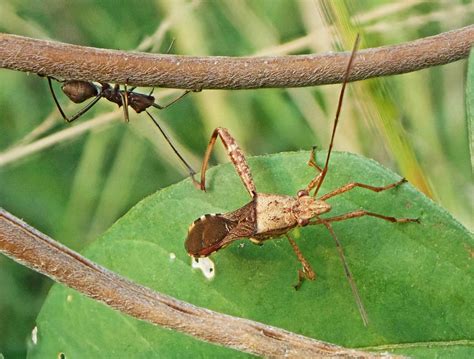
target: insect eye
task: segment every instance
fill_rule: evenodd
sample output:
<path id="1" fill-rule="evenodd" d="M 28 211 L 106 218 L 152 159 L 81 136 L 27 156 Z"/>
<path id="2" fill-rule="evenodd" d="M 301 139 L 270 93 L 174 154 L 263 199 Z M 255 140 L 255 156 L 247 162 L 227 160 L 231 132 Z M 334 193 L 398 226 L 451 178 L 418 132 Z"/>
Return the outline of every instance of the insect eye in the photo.
<path id="1" fill-rule="evenodd" d="M 299 218 L 298 220 L 298 224 L 301 226 L 305 226 L 309 224 L 309 219 L 305 218 Z"/>
<path id="2" fill-rule="evenodd" d="M 299 197 L 308 196 L 309 194 L 307 190 L 299 190 L 297 193 L 297 197 Z"/>

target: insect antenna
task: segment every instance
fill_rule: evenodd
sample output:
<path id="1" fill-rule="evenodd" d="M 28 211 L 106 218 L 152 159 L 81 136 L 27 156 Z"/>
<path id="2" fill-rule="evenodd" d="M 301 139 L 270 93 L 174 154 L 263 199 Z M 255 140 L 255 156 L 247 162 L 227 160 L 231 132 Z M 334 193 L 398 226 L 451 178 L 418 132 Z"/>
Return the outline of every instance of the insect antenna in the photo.
<path id="1" fill-rule="evenodd" d="M 330 143 L 326 160 L 324 167 L 322 171 L 319 176 L 318 183 L 313 196 L 317 197 L 316 196 L 325 178 L 326 174 L 328 170 L 328 166 L 333 146 L 336 130 L 339 120 L 339 116 L 341 111 L 343 99 L 351 68 L 354 61 L 355 56 L 359 43 L 360 37 L 358 33 L 356 38 L 351 54 L 346 70 L 343 81 L 341 90 L 339 96 L 338 104 L 334 122 Z"/>
<path id="2" fill-rule="evenodd" d="M 346 261 L 342 245 L 338 239 L 330 223 L 318 217 L 321 223 L 324 224 L 331 234 L 336 244 L 339 256 L 343 265 L 344 271 L 352 290 L 353 294 L 355 300 L 362 319 L 365 327 L 368 325 L 368 317 L 365 308 L 363 304 L 357 287 L 354 278 Z"/>
<path id="3" fill-rule="evenodd" d="M 151 114 L 146 110 L 145 111 L 147 114 L 151 119 L 159 130 L 173 151 L 184 165 L 187 169 L 194 183 L 195 181 L 194 176 L 196 173 L 194 170 L 187 162 L 182 156 L 174 145 L 169 137 L 159 124 Z"/>
<path id="4" fill-rule="evenodd" d="M 359 34 L 357 34 L 356 39 L 347 66 L 338 100 L 338 104 L 333 127 L 330 143 L 326 160 L 324 167 L 316 180 L 317 184 L 314 194 L 316 196 L 324 180 L 328 170 L 328 167 L 333 147 L 335 135 L 342 107 L 342 104 L 345 91 L 350 73 L 359 44 L 360 38 Z M 317 217 L 320 223 L 322 223 L 329 231 L 335 242 L 338 253 L 344 269 L 345 274 L 351 287 L 355 301 L 364 324 L 366 327 L 368 324 L 368 317 L 353 276 L 347 263 L 341 242 L 338 239 L 330 223 L 319 217 Z"/>

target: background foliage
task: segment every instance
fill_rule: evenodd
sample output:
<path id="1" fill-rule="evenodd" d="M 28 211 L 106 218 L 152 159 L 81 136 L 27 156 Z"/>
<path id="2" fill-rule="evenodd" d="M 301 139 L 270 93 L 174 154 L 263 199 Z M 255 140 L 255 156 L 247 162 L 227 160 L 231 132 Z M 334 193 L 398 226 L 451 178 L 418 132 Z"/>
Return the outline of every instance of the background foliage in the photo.
<path id="1" fill-rule="evenodd" d="M 173 53 L 192 55 L 232 55 L 300 53 L 320 52 L 350 48 L 356 30 L 362 32 L 366 48 L 410 40 L 463 26 L 471 22 L 474 6 L 468 1 L 442 1 L 432 4 L 416 1 L 316 2 L 308 0 L 294 1 L 140 1 L 140 6 L 128 1 L 23 2 L 13 0 L 0 3 L 0 31 L 97 47 L 164 52 L 174 37 Z M 0 76 L 0 205 L 52 237 L 78 250 L 99 235 L 141 198 L 182 178 L 186 173 L 145 117 L 132 115 L 131 123 L 125 126 L 119 111 L 115 122 L 70 140 L 62 140 L 55 146 L 7 164 L 1 162 L 5 154 L 17 150 L 37 126 L 47 124 L 44 136 L 69 128 L 60 119 L 49 94 L 45 80 L 33 75 L 2 70 Z M 401 76 L 369 81 L 352 86 L 344 106 L 336 148 L 366 155 L 404 175 L 448 210 L 465 225 L 472 228 L 472 188 L 464 102 L 465 60 L 457 63 Z M 240 91 L 206 91 L 191 95 L 174 107 L 156 114 L 197 169 L 211 130 L 218 125 L 228 127 L 247 153 L 260 154 L 309 148 L 313 144 L 327 146 L 339 86 L 325 86 L 320 88 Z M 0 285 L 5 288 L 0 299 L 0 351 L 8 357 L 22 357 L 37 313 L 51 282 L 1 257 Z M 102 102 L 85 117 L 90 118 L 116 110 L 112 104 Z M 226 161 L 224 152 L 218 152 L 217 161 Z M 67 109 L 71 113 L 77 108 L 72 106 Z M 158 89 L 155 94 L 168 93 Z"/>

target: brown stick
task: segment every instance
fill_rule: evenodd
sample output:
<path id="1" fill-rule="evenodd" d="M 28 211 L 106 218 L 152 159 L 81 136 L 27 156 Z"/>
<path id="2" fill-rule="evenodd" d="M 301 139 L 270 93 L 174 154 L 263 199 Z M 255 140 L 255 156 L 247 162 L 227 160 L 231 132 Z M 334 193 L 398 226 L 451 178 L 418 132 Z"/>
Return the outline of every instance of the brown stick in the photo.
<path id="1" fill-rule="evenodd" d="M 24 265 L 113 308 L 138 319 L 188 334 L 205 341 L 265 357 L 353 357 L 366 358 L 379 357 L 375 354 L 347 349 L 253 321 L 221 314 L 186 303 L 134 283 L 92 262 L 33 228 L 14 216 L 0 208 L 0 252 Z"/>
<path id="2" fill-rule="evenodd" d="M 200 57 L 153 54 L 100 49 L 73 45 L 57 42 L 34 39 L 8 34 L 0 34 L 0 67 L 69 79 L 125 84 L 136 86 L 181 88 L 193 90 L 208 89 L 241 89 L 273 87 L 300 87 L 342 82 L 349 53 L 322 54 L 314 55 L 254 57 Z M 375 77 L 405 73 L 452 62 L 467 57 L 474 42 L 474 24 L 460 29 L 398 45 L 375 48 L 358 51 L 349 81 L 354 81 Z"/>

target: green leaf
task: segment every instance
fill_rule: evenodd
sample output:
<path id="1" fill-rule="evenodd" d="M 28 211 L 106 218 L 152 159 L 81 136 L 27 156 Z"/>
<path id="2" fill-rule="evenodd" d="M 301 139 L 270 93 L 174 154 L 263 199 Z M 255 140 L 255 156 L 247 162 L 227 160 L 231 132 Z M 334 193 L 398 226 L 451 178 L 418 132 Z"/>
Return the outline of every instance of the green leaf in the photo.
<path id="1" fill-rule="evenodd" d="M 259 247 L 244 239 L 211 256 L 217 268 L 215 278 L 209 282 L 199 270 L 191 269 L 191 261 L 183 247 L 188 227 L 195 219 L 206 213 L 226 212 L 241 207 L 250 199 L 231 164 L 211 168 L 208 174 L 208 193 L 200 192 L 187 180 L 164 189 L 140 202 L 84 252 L 87 257 L 141 284 L 183 300 L 214 310 L 263 322 L 308 336 L 349 347 L 378 347 L 382 350 L 424 357 L 453 355 L 473 356 L 474 308 L 472 297 L 474 292 L 472 260 L 474 244 L 471 234 L 447 213 L 409 184 L 378 193 L 358 188 L 330 200 L 333 206 L 332 215 L 363 208 L 382 214 L 400 217 L 420 218 L 421 223 L 391 223 L 375 218 L 366 217 L 334 223 L 334 229 L 343 246 L 369 316 L 370 324 L 365 328 L 359 315 L 332 238 L 323 226 L 306 227 L 293 232 L 302 252 L 319 276 L 314 282 L 306 281 L 298 292 L 293 289 L 300 265 L 285 238 L 271 240 Z M 202 357 L 245 354 L 198 341 L 188 336 L 159 328 L 123 315 L 60 285 L 54 285 L 37 320 L 38 342 L 29 353 L 32 358 L 52 357 L 63 351 L 67 357 L 100 357 L 104 355 L 126 357 L 179 356 L 188 355 Z M 315 170 L 307 165 L 308 152 L 299 152 L 249 158 L 257 188 L 260 192 L 286 194 L 294 194 L 314 178 Z M 398 176 L 373 161 L 349 153 L 334 153 L 328 175 L 320 193 L 325 193 L 344 184 L 354 181 L 380 186 L 400 180 Z M 317 153 L 318 163 L 323 163 L 326 153 Z"/>
<path id="2" fill-rule="evenodd" d="M 466 103 L 467 123 L 470 148 L 471 160 L 471 169 L 474 168 L 474 133 L 473 135 L 474 127 L 474 72 L 474 48 L 471 48 L 468 64 L 467 80 L 466 93 Z"/>

